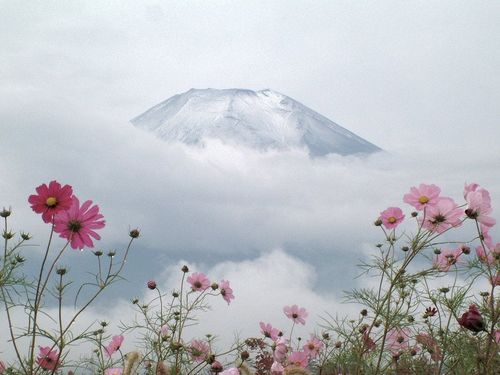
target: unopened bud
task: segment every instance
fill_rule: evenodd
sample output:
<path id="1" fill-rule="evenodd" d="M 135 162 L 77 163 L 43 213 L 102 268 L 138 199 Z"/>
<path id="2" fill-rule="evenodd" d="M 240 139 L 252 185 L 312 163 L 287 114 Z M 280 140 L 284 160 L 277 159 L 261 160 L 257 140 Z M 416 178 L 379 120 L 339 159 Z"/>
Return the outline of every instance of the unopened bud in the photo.
<path id="1" fill-rule="evenodd" d="M 114 251 L 109 251 L 107 254 L 108 257 L 114 257 L 116 254 L 116 252 Z"/>
<path id="2" fill-rule="evenodd" d="M 67 273 L 67 269 L 65 268 L 58 268 L 56 271 L 57 274 L 61 276 L 65 275 Z"/>
<path id="3" fill-rule="evenodd" d="M 323 332 L 322 334 L 322 338 L 326 340 L 329 340 L 330 338 L 330 336 L 328 332 Z"/>
<path id="4" fill-rule="evenodd" d="M 8 210 L 4 207 L 0 213 L 0 217 L 6 218 L 10 216 L 12 212 L 10 206 Z"/>
<path id="5" fill-rule="evenodd" d="M 149 282 L 148 280 L 147 287 L 151 290 L 155 290 L 157 287 L 157 285 L 155 281 L 154 280 L 150 280 Z"/>
<path id="6" fill-rule="evenodd" d="M 219 286 L 216 282 L 215 282 L 211 284 L 211 289 L 213 290 L 217 290 Z"/>
<path id="7" fill-rule="evenodd" d="M 435 249 L 434 250 L 434 254 L 437 255 L 441 254 L 441 250 L 437 248 Z"/>
<path id="8" fill-rule="evenodd" d="M 174 292 L 173 291 L 172 296 L 175 298 L 179 297 L 179 293 L 178 292 Z"/>
<path id="9" fill-rule="evenodd" d="M 189 269 L 187 265 L 185 265 L 181 268 L 182 272 L 186 273 L 189 272 Z"/>
<path id="10" fill-rule="evenodd" d="M 461 247 L 462 253 L 466 255 L 470 254 L 471 250 L 469 246 L 465 246 L 465 245 Z"/>
<path id="11" fill-rule="evenodd" d="M 21 238 L 26 241 L 30 240 L 33 237 L 28 233 L 21 232 Z"/>
<path id="12" fill-rule="evenodd" d="M 98 256 L 98 257 L 103 255 L 103 252 L 99 250 L 93 252 L 94 254 L 94 255 Z"/>
<path id="13" fill-rule="evenodd" d="M 18 253 L 15 258 L 16 262 L 21 263 L 23 263 L 26 259 L 20 255 Z"/>
<path id="14" fill-rule="evenodd" d="M 248 351 L 242 351 L 240 354 L 240 358 L 244 361 L 249 358 L 250 355 Z"/>
<path id="15" fill-rule="evenodd" d="M 450 290 L 449 288 L 445 287 L 441 288 L 440 287 L 439 291 L 445 294 L 449 292 Z"/>
<path id="16" fill-rule="evenodd" d="M 414 211 L 412 212 L 411 213 L 412 218 L 413 217 L 417 217 L 418 216 L 418 212 Z"/>
<path id="17" fill-rule="evenodd" d="M 14 237 L 14 233 L 13 233 L 10 231 L 5 231 L 5 229 L 2 235 L 3 238 L 8 240 Z"/>
<path id="18" fill-rule="evenodd" d="M 337 348 L 341 348 L 342 344 L 342 342 L 341 341 L 337 341 L 335 344 L 336 349 Z"/>
<path id="19" fill-rule="evenodd" d="M 381 226 L 383 223 L 381 219 L 379 219 L 381 218 L 377 219 L 374 223 L 375 226 Z"/>
<path id="20" fill-rule="evenodd" d="M 362 316 L 367 316 L 368 314 L 368 313 L 367 309 L 362 309 L 360 313 Z"/>
<path id="21" fill-rule="evenodd" d="M 408 246 L 404 246 L 400 249 L 404 252 L 405 252 L 409 251 L 409 247 Z"/>
<path id="22" fill-rule="evenodd" d="M 134 229 L 129 232 L 129 236 L 132 238 L 137 238 L 140 236 L 140 232 L 139 229 Z"/>

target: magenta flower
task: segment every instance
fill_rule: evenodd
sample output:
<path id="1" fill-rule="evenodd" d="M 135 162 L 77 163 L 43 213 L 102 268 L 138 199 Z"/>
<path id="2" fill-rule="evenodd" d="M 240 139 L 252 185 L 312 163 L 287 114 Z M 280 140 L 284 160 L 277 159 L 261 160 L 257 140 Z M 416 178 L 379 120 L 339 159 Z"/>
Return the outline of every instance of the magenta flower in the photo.
<path id="1" fill-rule="evenodd" d="M 274 361 L 271 366 L 270 371 L 271 371 L 271 375 L 283 375 L 285 370 L 281 363 Z"/>
<path id="2" fill-rule="evenodd" d="M 151 280 L 147 282 L 147 285 L 148 289 L 153 290 L 155 290 L 157 287 L 157 285 L 155 281 L 153 280 Z"/>
<path id="3" fill-rule="evenodd" d="M 394 228 L 400 224 L 403 220 L 405 216 L 400 208 L 396 207 L 390 207 L 380 213 L 380 220 L 381 218 L 383 224 L 386 229 L 390 229 Z"/>
<path id="4" fill-rule="evenodd" d="M 476 333 L 485 330 L 485 324 L 482 316 L 477 308 L 474 304 L 470 304 L 468 312 L 467 310 L 461 317 L 457 319 L 459 324 L 463 327 Z"/>
<path id="5" fill-rule="evenodd" d="M 197 362 L 201 362 L 205 361 L 208 356 L 210 352 L 210 349 L 208 343 L 204 341 L 200 340 L 192 340 L 190 344 L 189 349 L 192 359 Z"/>
<path id="6" fill-rule="evenodd" d="M 405 350 L 409 349 L 409 334 L 410 332 L 408 328 L 393 328 L 388 332 L 386 340 L 387 347 L 394 356 Z"/>
<path id="7" fill-rule="evenodd" d="M 59 358 L 59 354 L 56 350 L 51 350 L 50 347 L 39 347 L 39 354 L 36 360 L 37 364 L 42 368 L 46 370 L 55 371 L 60 365 Z"/>
<path id="8" fill-rule="evenodd" d="M 264 322 L 260 322 L 259 324 L 261 329 L 261 333 L 266 337 L 272 339 L 270 340 L 276 341 L 279 337 L 279 330 L 275 328 L 270 324 L 265 324 Z"/>
<path id="9" fill-rule="evenodd" d="M 450 269 L 451 266 L 456 264 L 459 257 L 462 253 L 462 248 L 457 249 L 453 250 L 445 249 L 447 250 L 442 250 L 440 254 L 439 253 L 434 261 L 434 266 L 441 271 L 446 272 Z"/>
<path id="10" fill-rule="evenodd" d="M 288 357 L 287 362 L 289 366 L 295 366 L 299 367 L 306 368 L 308 364 L 308 356 L 306 352 L 302 351 L 292 351 Z"/>
<path id="11" fill-rule="evenodd" d="M 323 342 L 319 340 L 316 336 L 311 336 L 311 337 L 306 343 L 303 347 L 304 352 L 312 358 L 314 358 L 318 356 L 320 351 L 322 350 L 324 346 Z"/>
<path id="12" fill-rule="evenodd" d="M 438 200 L 436 205 L 428 207 L 426 212 L 425 219 L 422 226 L 432 232 L 441 233 L 450 228 L 461 225 L 461 219 L 463 215 L 462 211 L 451 198 L 443 197 Z"/>
<path id="13" fill-rule="evenodd" d="M 116 335 L 114 336 L 113 336 L 111 341 L 105 349 L 106 354 L 110 357 L 117 351 L 119 350 L 124 340 L 124 336 L 122 335 Z"/>
<path id="14" fill-rule="evenodd" d="M 203 291 L 207 289 L 210 285 L 210 282 L 206 275 L 202 273 L 194 272 L 187 278 L 187 282 L 190 284 L 193 291 Z"/>
<path id="15" fill-rule="evenodd" d="M 308 315 L 308 314 L 305 308 L 300 308 L 296 305 L 292 305 L 291 307 L 286 305 L 283 309 L 283 310 L 286 316 L 290 319 L 294 321 L 294 323 L 299 323 L 303 325 L 305 325 L 305 319 Z"/>
<path id="16" fill-rule="evenodd" d="M 413 206 L 418 210 L 423 210 L 425 207 L 435 205 L 439 199 L 439 195 L 441 191 L 440 188 L 433 184 L 429 185 L 424 184 L 420 184 L 418 188 L 414 187 L 410 188 L 410 193 L 404 195 L 403 200 L 404 202 Z"/>
<path id="17" fill-rule="evenodd" d="M 121 368 L 110 368 L 106 369 L 104 374 L 107 375 L 122 375 L 123 371 L 123 369 Z"/>
<path id="18" fill-rule="evenodd" d="M 80 207 L 79 201 L 76 197 L 72 197 L 72 205 L 68 210 L 58 213 L 54 218 L 54 231 L 60 234 L 60 238 L 66 238 L 73 249 L 82 249 L 85 247 L 94 247 L 92 239 L 100 240 L 101 237 L 94 230 L 101 229 L 105 226 L 105 221 L 100 219 L 104 217 L 99 212 L 99 207 L 96 205 L 92 206 L 92 201 L 88 200 Z"/>
<path id="19" fill-rule="evenodd" d="M 49 183 L 49 185 L 43 184 L 36 188 L 37 195 L 30 195 L 28 201 L 31 205 L 32 210 L 37 213 L 42 214 L 42 218 L 45 223 L 51 223 L 54 215 L 62 211 L 67 210 L 71 207 L 73 194 L 72 187 L 68 185 L 61 186 L 61 184 L 54 180 Z"/>
<path id="20" fill-rule="evenodd" d="M 229 305 L 231 301 L 231 300 L 235 298 L 233 292 L 232 288 L 230 286 L 229 281 L 223 280 L 219 283 L 220 292 L 223 298 L 228 304 Z"/>

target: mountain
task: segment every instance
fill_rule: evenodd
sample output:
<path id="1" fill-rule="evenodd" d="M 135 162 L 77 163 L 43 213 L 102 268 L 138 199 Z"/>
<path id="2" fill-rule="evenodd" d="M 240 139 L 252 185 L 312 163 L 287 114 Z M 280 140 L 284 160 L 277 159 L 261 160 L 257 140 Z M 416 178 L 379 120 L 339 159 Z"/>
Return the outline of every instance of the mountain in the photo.
<path id="1" fill-rule="evenodd" d="M 134 126 L 152 132 L 165 141 L 179 141 L 189 144 L 203 144 L 203 139 L 215 138 L 227 143 L 245 146 L 260 150 L 276 149 L 284 150 L 296 147 L 307 148 L 311 156 L 320 156 L 332 153 L 344 155 L 381 151 L 378 147 L 363 139 L 302 104 L 287 96 L 272 90 L 255 91 L 243 89 L 192 89 L 184 93 L 176 95 L 156 105 L 131 121 Z"/>

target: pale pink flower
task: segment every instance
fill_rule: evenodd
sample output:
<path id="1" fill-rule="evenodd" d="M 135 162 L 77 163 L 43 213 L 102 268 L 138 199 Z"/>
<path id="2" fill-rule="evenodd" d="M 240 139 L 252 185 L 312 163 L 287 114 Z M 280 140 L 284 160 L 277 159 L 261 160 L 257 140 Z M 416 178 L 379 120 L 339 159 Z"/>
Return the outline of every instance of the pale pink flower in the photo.
<path id="1" fill-rule="evenodd" d="M 483 263 L 485 263 L 491 265 L 495 263 L 498 256 L 499 258 L 500 256 L 500 243 L 497 243 L 494 247 L 492 246 L 486 250 L 483 246 L 480 246 L 476 247 L 476 253 L 478 257 L 479 260 Z"/>
<path id="2" fill-rule="evenodd" d="M 192 359 L 197 362 L 203 362 L 207 358 L 210 351 L 210 348 L 207 342 L 200 340 L 192 340 L 190 343 L 189 349 Z"/>
<path id="3" fill-rule="evenodd" d="M 270 338 L 274 341 L 276 341 L 278 339 L 280 331 L 272 326 L 271 324 L 265 324 L 264 322 L 260 322 L 259 324 L 261 329 L 261 332 L 265 337 Z"/>
<path id="4" fill-rule="evenodd" d="M 425 184 L 420 184 L 418 188 L 413 186 L 410 190 L 410 193 L 404 195 L 403 200 L 406 203 L 410 204 L 418 210 L 423 210 L 425 207 L 435 205 L 439 199 L 439 195 L 441 191 L 440 188 L 433 184 L 429 185 Z"/>
<path id="5" fill-rule="evenodd" d="M 287 341 L 284 337 L 280 337 L 276 340 L 273 355 L 274 360 L 277 362 L 281 363 L 285 360 L 288 349 Z"/>
<path id="6" fill-rule="evenodd" d="M 492 286 L 500 286 L 500 271 L 494 276 L 492 276 L 490 281 L 491 281 Z"/>
<path id="7" fill-rule="evenodd" d="M 39 354 L 36 360 L 37 364 L 42 368 L 46 370 L 55 371 L 60 365 L 59 358 L 59 354 L 56 350 L 51 350 L 50 347 L 39 347 Z"/>
<path id="8" fill-rule="evenodd" d="M 368 352 L 376 348 L 376 345 L 372 338 L 369 335 L 369 334 L 368 330 L 364 330 L 366 331 L 363 334 L 363 340 L 364 348 L 366 348 L 366 352 Z"/>
<path id="9" fill-rule="evenodd" d="M 6 370 L 6 366 L 3 361 L 0 361 L 0 374 L 1 374 Z"/>
<path id="10" fill-rule="evenodd" d="M 105 370 L 105 375 L 122 375 L 123 369 L 121 368 L 109 368 Z"/>
<path id="11" fill-rule="evenodd" d="M 308 315 L 308 314 L 305 308 L 300 308 L 296 305 L 292 305 L 291 307 L 286 305 L 283 309 L 284 312 L 287 317 L 292 320 L 296 323 L 301 323 L 299 324 L 305 325 L 305 319 Z"/>
<path id="12" fill-rule="evenodd" d="M 161 326 L 160 331 L 160 335 L 163 337 L 167 337 L 169 332 L 169 328 L 167 324 L 165 324 Z"/>
<path id="13" fill-rule="evenodd" d="M 441 233 L 450 228 L 461 225 L 461 219 L 463 215 L 463 212 L 451 198 L 443 197 L 438 200 L 435 206 L 429 206 L 426 211 L 425 219 L 422 226 L 432 232 Z"/>
<path id="14" fill-rule="evenodd" d="M 122 335 L 117 335 L 113 336 L 111 341 L 105 349 L 106 354 L 111 358 L 112 354 L 119 350 L 124 340 L 124 336 Z"/>
<path id="15" fill-rule="evenodd" d="M 410 332 L 408 328 L 392 328 L 388 333 L 386 339 L 387 348 L 391 351 L 392 354 L 396 355 L 405 350 L 409 349 L 409 334 Z"/>
<path id="16" fill-rule="evenodd" d="M 483 243 L 489 248 L 490 248 L 494 247 L 493 240 L 490 234 L 489 233 L 489 227 L 487 227 L 480 223 L 480 230 L 483 237 Z"/>
<path id="17" fill-rule="evenodd" d="M 462 253 L 462 248 L 452 250 L 448 249 L 442 250 L 440 254 L 439 253 L 434 261 L 434 266 L 440 270 L 440 271 L 447 272 L 451 266 L 456 264 L 459 257 Z"/>
<path id="18" fill-rule="evenodd" d="M 272 375 L 283 375 L 285 370 L 281 363 L 274 361 L 270 368 L 271 374 Z"/>
<path id="19" fill-rule="evenodd" d="M 479 184 L 475 183 L 467 184 L 466 182 L 464 185 L 464 190 L 463 194 L 464 198 L 465 199 L 468 193 L 474 191 L 475 191 L 479 188 Z"/>
<path id="20" fill-rule="evenodd" d="M 68 239 L 73 249 L 82 249 L 85 247 L 94 247 L 92 239 L 100 240 L 100 237 L 95 230 L 104 228 L 105 224 L 103 217 L 99 212 L 99 207 L 96 205 L 92 206 L 92 201 L 88 200 L 81 205 L 79 201 L 76 197 L 72 197 L 72 205 L 68 210 L 60 212 L 54 217 L 54 231 L 60 234 L 60 237 Z"/>
<path id="21" fill-rule="evenodd" d="M 37 195 L 30 195 L 28 200 L 34 212 L 41 214 L 44 222 L 49 223 L 53 221 L 53 216 L 59 212 L 69 209 L 72 204 L 72 198 L 73 194 L 72 187 L 68 185 L 61 186 L 61 184 L 54 180 L 49 183 L 49 185 L 43 184 L 36 188 Z"/>
<path id="22" fill-rule="evenodd" d="M 468 192 L 465 197 L 469 207 L 465 211 L 465 213 L 468 217 L 476 220 L 480 223 L 489 228 L 495 225 L 496 220 L 488 215 L 492 212 L 491 199 L 489 193 L 486 189 L 480 188 L 480 189 L 473 191 Z"/>
<path id="23" fill-rule="evenodd" d="M 315 336 L 311 336 L 311 337 L 306 343 L 303 347 L 304 352 L 308 354 L 311 358 L 314 358 L 318 356 L 320 351 L 323 349 L 324 345 L 322 341 L 320 340 Z"/>
<path id="24" fill-rule="evenodd" d="M 405 216 L 400 208 L 396 207 L 390 207 L 380 213 L 380 219 L 386 229 L 392 229 L 399 225 L 403 220 Z"/>
<path id="25" fill-rule="evenodd" d="M 231 301 L 231 300 L 235 298 L 233 292 L 232 288 L 230 286 L 229 281 L 223 280 L 219 283 L 220 292 L 223 298 L 228 304 L 229 305 Z"/>
<path id="26" fill-rule="evenodd" d="M 295 366 L 299 367 L 306 368 L 308 364 L 308 356 L 306 352 L 302 351 L 295 351 L 291 352 L 287 359 L 287 362 L 288 366 Z"/>
<path id="27" fill-rule="evenodd" d="M 500 345 L 500 330 L 496 330 L 495 333 L 495 339 L 496 343 Z"/>
<path id="28" fill-rule="evenodd" d="M 220 373 L 218 374 L 223 375 L 240 375 L 240 371 L 236 368 L 234 367 L 223 371 Z"/>
<path id="29" fill-rule="evenodd" d="M 210 282 L 206 275 L 202 273 L 194 272 L 187 278 L 187 282 L 190 284 L 193 291 L 203 291 L 207 289 L 210 285 Z"/>

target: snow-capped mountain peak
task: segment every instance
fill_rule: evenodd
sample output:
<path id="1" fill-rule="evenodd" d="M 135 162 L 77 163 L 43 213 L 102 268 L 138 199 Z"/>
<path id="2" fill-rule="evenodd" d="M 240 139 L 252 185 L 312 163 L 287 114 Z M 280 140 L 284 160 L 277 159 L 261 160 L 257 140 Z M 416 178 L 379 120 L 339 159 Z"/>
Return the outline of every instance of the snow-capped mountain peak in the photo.
<path id="1" fill-rule="evenodd" d="M 215 138 L 227 143 L 263 150 L 274 149 L 283 150 L 296 147 L 307 148 L 311 155 L 318 156 L 333 153 L 344 155 L 360 153 L 372 153 L 381 149 L 291 98 L 278 92 L 268 89 L 257 91 L 242 89 L 192 89 L 184 93 L 176 95 L 158 104 L 139 116 L 131 120 L 132 124 L 139 128 L 152 132 L 165 141 L 179 141 L 189 144 L 202 144 L 204 139 Z"/>

